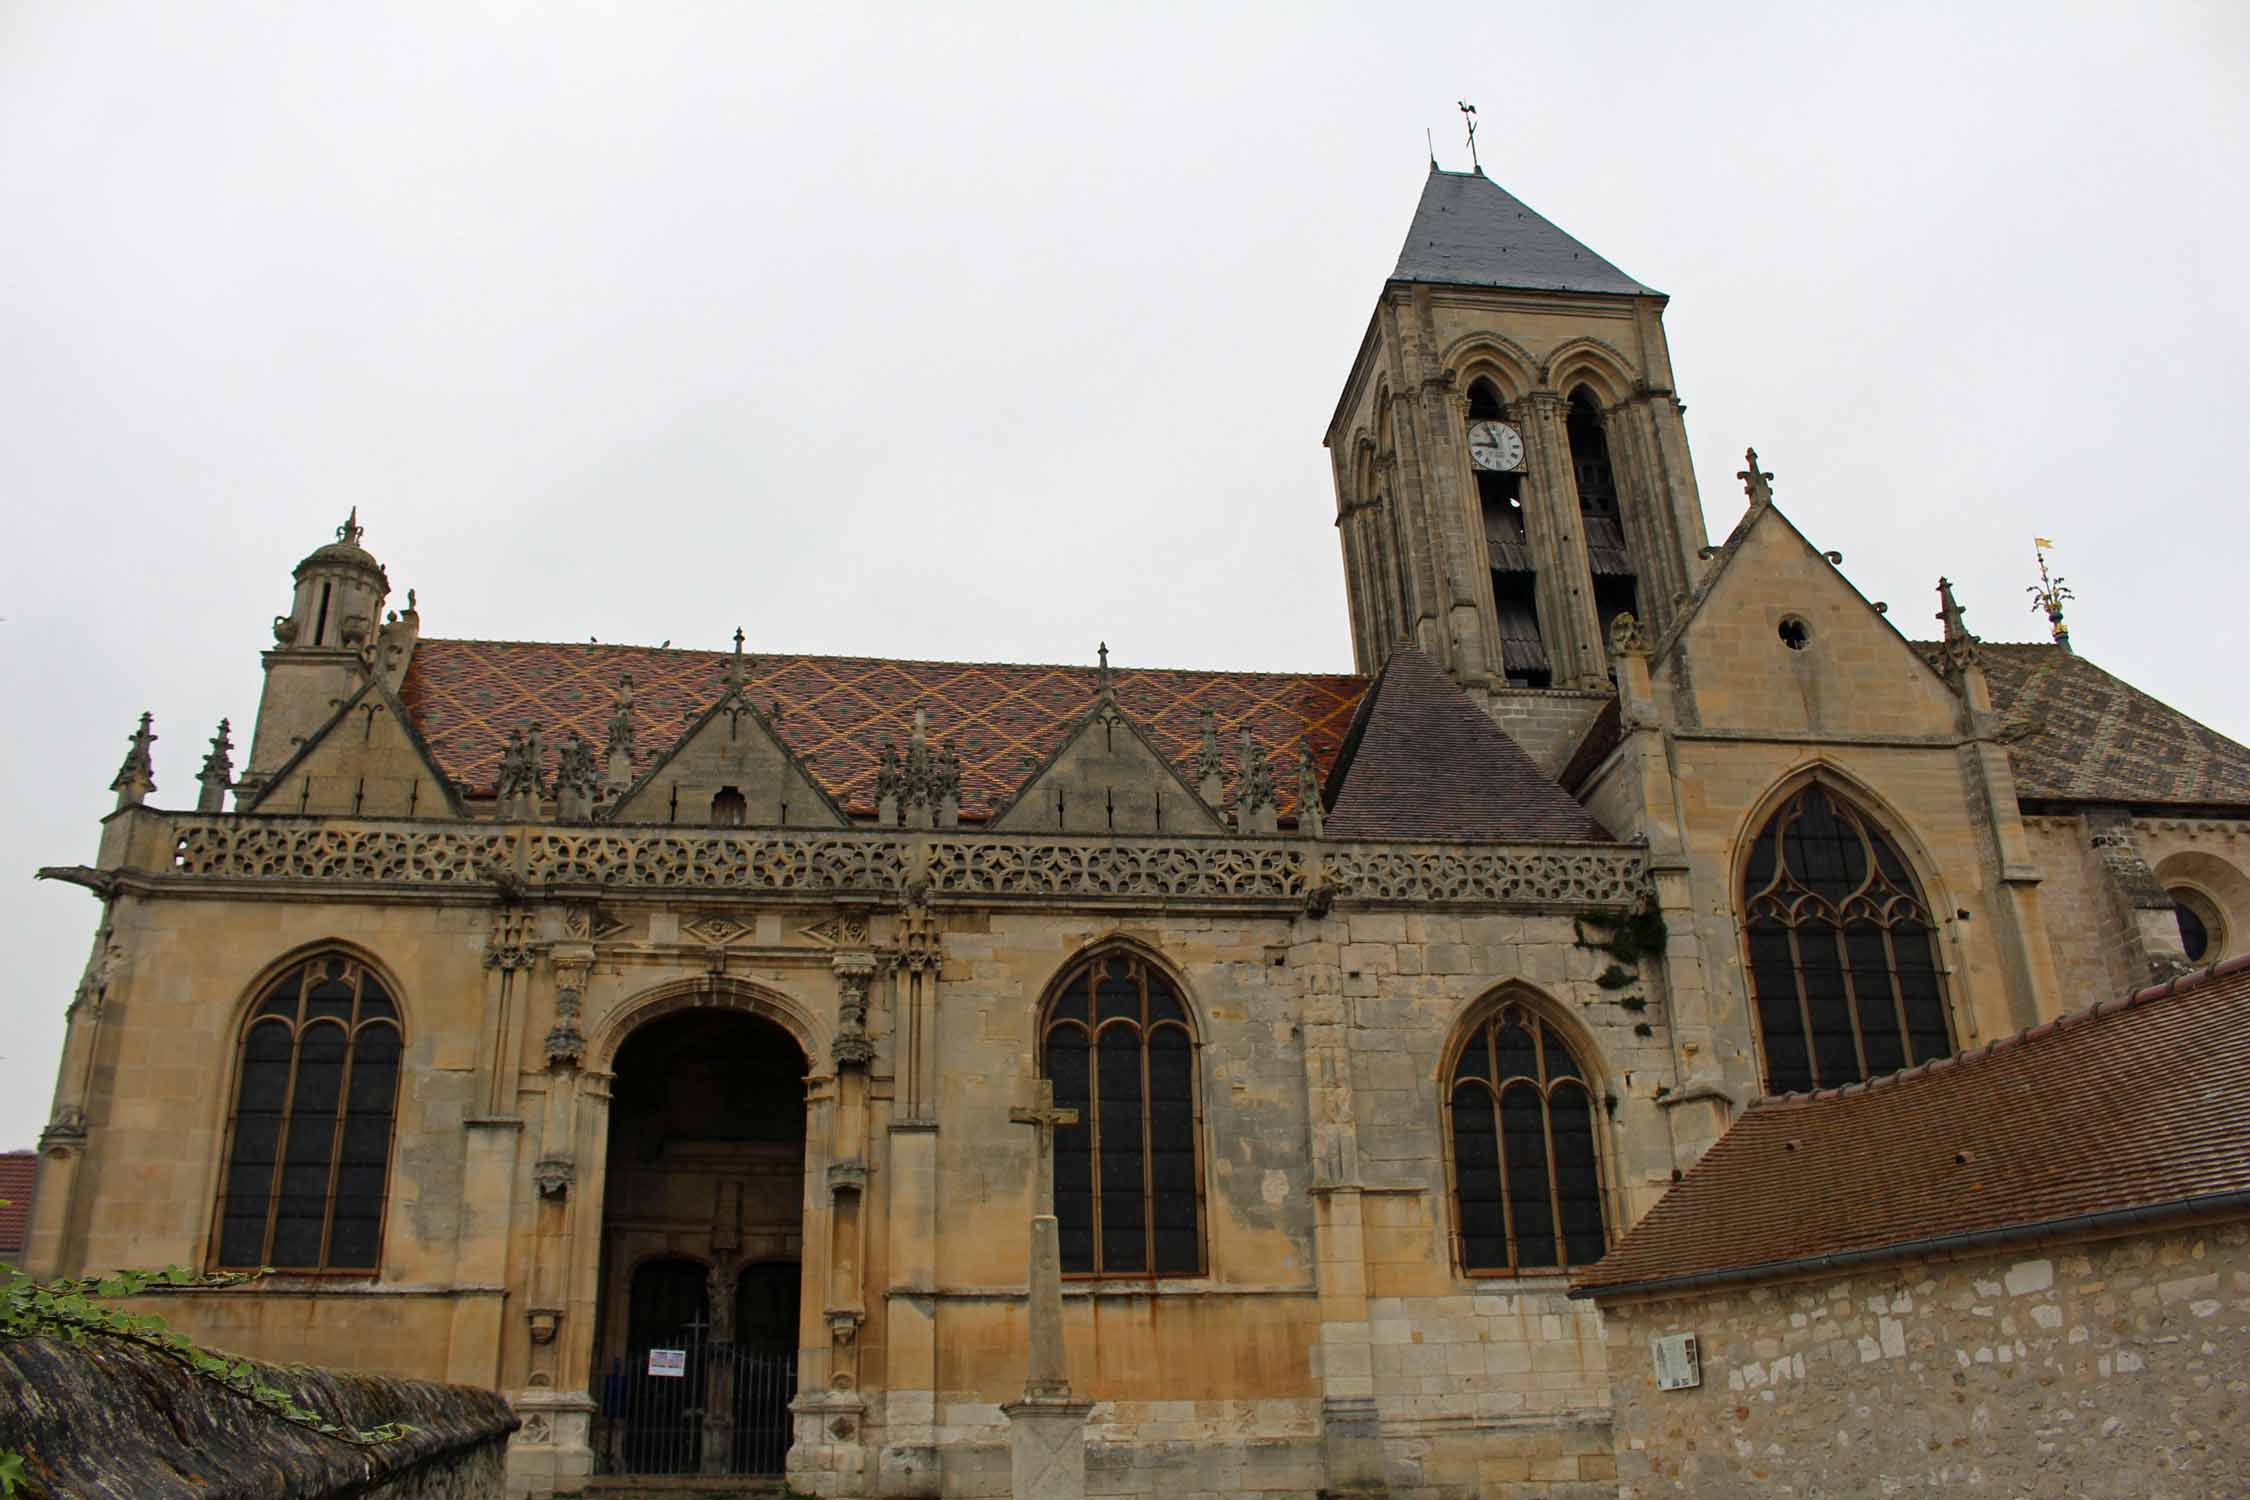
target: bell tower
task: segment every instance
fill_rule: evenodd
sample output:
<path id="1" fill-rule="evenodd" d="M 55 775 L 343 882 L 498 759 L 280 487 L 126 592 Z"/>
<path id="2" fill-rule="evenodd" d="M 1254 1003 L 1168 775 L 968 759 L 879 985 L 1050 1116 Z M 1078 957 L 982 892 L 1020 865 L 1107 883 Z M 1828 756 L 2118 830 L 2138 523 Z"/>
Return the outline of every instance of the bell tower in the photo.
<path id="1" fill-rule="evenodd" d="M 1377 672 L 1397 641 L 1413 641 L 1468 687 L 1607 687 L 1609 621 L 1629 611 L 1654 635 L 1699 578 L 1706 536 L 1661 318 L 1666 296 L 1629 277 L 1477 171 L 1443 172 L 1433 163 L 1399 259 L 1379 299 L 1324 440 L 1331 458 L 1358 670 Z"/>

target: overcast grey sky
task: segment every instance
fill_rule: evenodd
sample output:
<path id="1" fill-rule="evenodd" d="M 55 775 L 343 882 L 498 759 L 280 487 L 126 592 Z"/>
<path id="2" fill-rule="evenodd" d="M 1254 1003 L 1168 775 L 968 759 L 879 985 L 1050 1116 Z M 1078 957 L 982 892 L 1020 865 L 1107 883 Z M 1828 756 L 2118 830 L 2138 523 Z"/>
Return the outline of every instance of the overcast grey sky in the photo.
<path id="1" fill-rule="evenodd" d="M 246 727 L 291 567 L 357 505 L 372 548 L 434 635 L 721 645 L 740 623 L 753 650 L 1084 662 L 1106 638 L 1122 664 L 1348 671 L 1351 657 L 1321 433 L 1421 187 L 1426 125 L 1446 166 L 1466 166 L 1454 101 L 1477 103 L 1488 172 L 1632 275 L 1661 289 L 1713 536 L 1738 517 L 1740 451 L 1755 442 L 1786 510 L 1912 635 L 1927 631 L 1941 570 L 1989 638 L 2033 640 L 2031 535 L 2056 538 L 2081 651 L 2224 732 L 2250 739 L 2242 673 L 2249 10 L 2240 5 L 1286 5 L 1085 11 L 1054 6 L 192 4 L 17 0 L 0 8 L 0 473 L 10 524 L 0 638 L 8 976 L 0 993 L 0 1146 L 31 1143 L 47 1112 L 62 1017 L 98 912 L 85 892 L 28 879 L 36 865 L 89 860 L 134 716 L 155 711 L 158 806 L 190 805 L 203 744 L 221 714 Z"/>

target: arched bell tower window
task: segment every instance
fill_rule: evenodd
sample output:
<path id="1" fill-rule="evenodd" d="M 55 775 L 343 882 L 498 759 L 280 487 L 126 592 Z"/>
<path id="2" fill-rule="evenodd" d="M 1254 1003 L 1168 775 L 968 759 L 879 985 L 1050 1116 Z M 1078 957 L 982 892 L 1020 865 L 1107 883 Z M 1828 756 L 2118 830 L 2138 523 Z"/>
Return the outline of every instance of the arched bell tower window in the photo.
<path id="1" fill-rule="evenodd" d="M 1600 630 L 1600 640 L 1608 641 L 1612 622 L 1621 612 L 1639 614 L 1636 572 L 1625 536 L 1619 496 L 1602 414 L 1591 392 L 1582 385 L 1570 397 L 1566 423 Z"/>
<path id="2" fill-rule="evenodd" d="M 351 957 L 330 953 L 294 965 L 262 993 L 244 1029 L 214 1258 L 219 1268 L 372 1272 L 378 1267 L 402 1046 L 398 1009 L 375 974 Z"/>
<path id="3" fill-rule="evenodd" d="M 1447 1120 L 1457 1260 L 1469 1276 L 1527 1274 L 1590 1265 L 1606 1251 L 1605 1218 L 1591 1092 L 1583 1070 L 1558 1032 L 1521 1001 L 1507 1001 L 1490 1008 L 1468 1031 L 1451 1063 Z"/>
<path id="4" fill-rule="evenodd" d="M 711 821 L 714 825 L 726 827 L 741 827 L 747 824 L 747 802 L 743 794 L 736 786 L 722 786 L 714 796 L 712 804 Z"/>
<path id="5" fill-rule="evenodd" d="M 1107 949 L 1076 965 L 1051 991 L 1040 1029 L 1041 1074 L 1053 1083 L 1056 1107 L 1078 1111 L 1078 1124 L 1054 1132 L 1054 1192 L 1062 1268 L 1066 1274 L 1086 1276 L 1181 1276 L 1202 1271 L 1199 1147 L 1200 1111 L 1191 1020 L 1173 983 L 1158 967 L 1128 949 Z"/>
<path id="6" fill-rule="evenodd" d="M 1744 871 L 1742 898 L 1751 987 L 1759 1020 L 1768 1092 L 1781 1093 L 1849 1084 L 1949 1055 L 1953 1049 L 1931 916 L 1915 880 L 1891 841 L 1873 822 L 1817 781 L 1792 795 L 1757 836 Z"/>
<path id="7" fill-rule="evenodd" d="M 1546 686 L 1551 683 L 1551 668 L 1539 627 L 1536 605 L 1536 571 L 1528 540 L 1521 494 L 1521 435 L 1507 419 L 1499 390 L 1490 378 L 1479 377 L 1469 386 L 1467 415 L 1471 468 L 1476 480 L 1490 566 L 1504 676 L 1516 686 Z"/>

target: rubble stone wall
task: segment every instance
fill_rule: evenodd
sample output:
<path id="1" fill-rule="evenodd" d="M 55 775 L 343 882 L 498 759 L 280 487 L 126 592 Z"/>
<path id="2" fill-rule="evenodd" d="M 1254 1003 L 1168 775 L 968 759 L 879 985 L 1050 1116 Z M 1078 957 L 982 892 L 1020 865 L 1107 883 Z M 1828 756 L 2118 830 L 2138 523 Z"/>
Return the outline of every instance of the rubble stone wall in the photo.
<path id="1" fill-rule="evenodd" d="M 1847 1277 L 1748 1287 L 1704 1296 L 1612 1304 L 1605 1313 L 1622 1500 L 1756 1494 L 2134 1496 L 2138 1500 L 2187 1500 L 2250 1493 L 2250 1438 L 2241 1416 L 2250 1385 L 2250 1224 L 2240 1223 L 1956 1260 L 1906 1263 Z M 1651 1339 L 1681 1330 L 1696 1334 L 1703 1367 L 1700 1387 L 1668 1393 L 1655 1388 Z"/>

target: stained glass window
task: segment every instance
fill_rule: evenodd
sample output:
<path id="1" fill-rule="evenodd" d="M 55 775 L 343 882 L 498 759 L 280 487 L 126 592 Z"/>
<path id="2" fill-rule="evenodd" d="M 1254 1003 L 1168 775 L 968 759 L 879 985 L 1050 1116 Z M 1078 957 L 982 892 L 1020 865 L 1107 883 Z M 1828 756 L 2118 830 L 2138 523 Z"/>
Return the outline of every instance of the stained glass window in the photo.
<path id="1" fill-rule="evenodd" d="M 1199 1128 L 1195 1042 L 1185 1007 L 1167 975 L 1133 953 L 1109 950 L 1079 965 L 1055 987 L 1041 1030 L 1041 1066 L 1053 1086 L 1056 1107 L 1077 1110 L 1079 1122 L 1054 1133 L 1054 1190 L 1063 1270 L 1070 1275 L 1195 1275 L 1201 1271 Z"/>
<path id="2" fill-rule="evenodd" d="M 264 991 L 245 1029 L 219 1213 L 215 1262 L 221 1268 L 373 1272 L 378 1266 L 402 1046 L 398 1009 L 375 975 L 353 959 L 331 953 L 294 966 Z"/>
<path id="3" fill-rule="evenodd" d="M 1449 1104 L 1456 1239 L 1460 1265 L 1470 1275 L 1512 1275 L 1589 1265 L 1606 1251 L 1605 1219 L 1592 1099 L 1582 1070 L 1557 1032 L 1521 1005 L 1503 1005 L 1479 1023 L 1464 1042 L 1452 1069 Z"/>
<path id="4" fill-rule="evenodd" d="M 1932 919 L 1915 881 L 1890 840 L 1861 814 L 1816 782 L 1797 792 L 1758 835 L 1744 873 L 1743 906 L 1750 982 L 1763 1045 L 1767 1090 L 1780 1093 L 1848 1084 L 1948 1055 L 1953 1050 Z"/>

